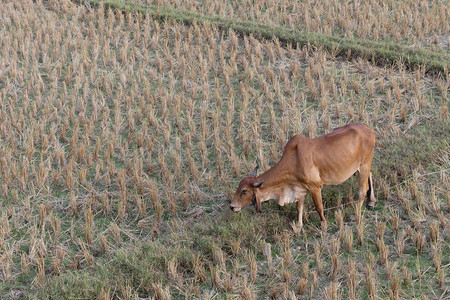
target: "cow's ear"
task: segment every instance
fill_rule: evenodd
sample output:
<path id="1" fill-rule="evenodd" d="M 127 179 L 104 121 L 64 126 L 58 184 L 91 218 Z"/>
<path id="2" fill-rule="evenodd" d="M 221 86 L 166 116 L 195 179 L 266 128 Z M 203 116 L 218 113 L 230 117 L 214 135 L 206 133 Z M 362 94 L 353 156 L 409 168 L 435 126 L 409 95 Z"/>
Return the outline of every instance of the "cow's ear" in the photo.
<path id="1" fill-rule="evenodd" d="M 253 184 L 253 187 L 257 188 L 261 187 L 262 183 L 263 185 L 264 180 L 260 181 L 262 182 L 257 183 L 257 182 Z"/>
<path id="2" fill-rule="evenodd" d="M 254 169 L 250 175 L 251 176 L 257 177 L 257 171 L 259 167 L 259 165 L 257 165 Z"/>

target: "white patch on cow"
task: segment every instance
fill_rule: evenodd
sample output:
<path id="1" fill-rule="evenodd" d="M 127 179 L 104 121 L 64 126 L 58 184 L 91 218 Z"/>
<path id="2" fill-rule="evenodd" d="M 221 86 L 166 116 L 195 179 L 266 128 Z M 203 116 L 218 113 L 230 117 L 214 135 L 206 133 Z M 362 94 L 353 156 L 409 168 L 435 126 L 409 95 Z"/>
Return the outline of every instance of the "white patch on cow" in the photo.
<path id="1" fill-rule="evenodd" d="M 280 206 L 284 206 L 286 204 L 293 203 L 297 201 L 301 196 L 305 196 L 309 191 L 303 186 L 283 186 L 285 187 L 272 189 L 269 193 L 263 193 L 257 194 L 261 202 L 265 202 L 272 199 L 276 201 Z"/>
<path id="2" fill-rule="evenodd" d="M 296 202 L 299 198 L 302 195 L 306 194 L 306 191 L 300 188 L 296 187 L 288 187 L 284 189 L 283 189 L 280 194 L 277 202 L 280 206 L 284 206 L 284 205 Z"/>

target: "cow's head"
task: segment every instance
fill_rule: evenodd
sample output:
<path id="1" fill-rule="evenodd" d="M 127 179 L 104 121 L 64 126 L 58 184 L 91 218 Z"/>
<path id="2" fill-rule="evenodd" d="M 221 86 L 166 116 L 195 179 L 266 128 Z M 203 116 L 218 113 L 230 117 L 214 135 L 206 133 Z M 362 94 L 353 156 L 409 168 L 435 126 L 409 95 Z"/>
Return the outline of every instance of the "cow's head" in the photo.
<path id="1" fill-rule="evenodd" d="M 257 170 L 259 166 L 257 166 L 250 175 L 242 179 L 237 189 L 230 205 L 231 210 L 235 212 L 239 211 L 243 208 L 252 205 L 254 205 L 257 211 L 261 213 L 261 204 L 260 200 L 256 196 L 256 190 L 263 184 L 264 180 L 257 182 Z"/>

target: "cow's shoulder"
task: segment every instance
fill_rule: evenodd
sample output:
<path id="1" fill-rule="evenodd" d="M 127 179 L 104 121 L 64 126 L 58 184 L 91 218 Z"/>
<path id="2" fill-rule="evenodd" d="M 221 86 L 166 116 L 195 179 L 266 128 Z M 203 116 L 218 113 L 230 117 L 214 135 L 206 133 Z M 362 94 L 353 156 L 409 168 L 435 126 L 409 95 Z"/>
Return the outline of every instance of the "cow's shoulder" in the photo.
<path id="1" fill-rule="evenodd" d="M 295 157 L 299 153 L 307 154 L 307 152 L 309 152 L 311 148 L 311 139 L 308 138 L 300 134 L 296 134 L 288 141 L 284 148 L 284 152 L 283 155 L 290 156 L 294 155 Z"/>
<path id="2" fill-rule="evenodd" d="M 308 147 L 310 142 L 310 139 L 309 139 L 304 136 L 300 134 L 296 134 L 289 140 L 285 147 L 285 150 L 290 149 L 288 150 L 292 150 L 299 147 Z"/>

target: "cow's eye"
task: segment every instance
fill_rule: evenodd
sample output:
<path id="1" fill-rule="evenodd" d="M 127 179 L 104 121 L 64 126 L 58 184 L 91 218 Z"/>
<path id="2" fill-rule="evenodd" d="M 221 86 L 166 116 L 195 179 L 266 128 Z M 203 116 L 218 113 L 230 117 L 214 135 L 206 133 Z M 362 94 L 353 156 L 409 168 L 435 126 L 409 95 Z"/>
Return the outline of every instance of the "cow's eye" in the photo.
<path id="1" fill-rule="evenodd" d="M 246 190 L 242 190 L 241 193 L 241 195 L 243 195 L 248 191 Z"/>

